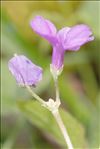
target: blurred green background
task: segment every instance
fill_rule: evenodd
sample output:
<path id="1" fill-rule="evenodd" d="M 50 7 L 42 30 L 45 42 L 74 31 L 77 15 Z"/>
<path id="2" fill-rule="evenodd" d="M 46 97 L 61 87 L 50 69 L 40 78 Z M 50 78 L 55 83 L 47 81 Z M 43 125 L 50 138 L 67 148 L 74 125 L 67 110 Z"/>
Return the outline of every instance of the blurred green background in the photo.
<path id="1" fill-rule="evenodd" d="M 50 97 L 55 98 L 55 92 L 52 77 L 49 70 L 49 66 L 51 62 L 51 58 L 52 48 L 48 42 L 34 33 L 31 28 L 29 24 L 30 20 L 36 15 L 41 15 L 46 18 L 50 19 L 56 25 L 57 29 L 59 29 L 65 26 L 72 26 L 76 24 L 83 23 L 88 24 L 91 28 L 95 37 L 95 40 L 85 45 L 77 52 L 66 52 L 65 57 L 65 62 L 64 70 L 62 74 L 59 78 L 59 86 L 61 97 L 62 104 L 60 110 L 62 117 L 67 129 L 75 149 L 99 149 L 100 145 L 99 135 L 100 133 L 99 110 L 100 106 L 99 73 L 100 55 L 99 51 L 100 33 L 100 18 L 99 14 L 100 8 L 99 9 L 100 1 L 32 1 L 2 1 L 1 18 L 1 58 L 2 56 L 1 64 L 2 68 L 1 69 L 1 90 L 2 94 L 1 107 L 1 123 L 2 121 L 1 130 L 1 143 L 2 149 L 65 149 L 65 143 L 61 133 L 55 121 L 52 117 L 51 113 L 39 105 L 36 100 L 32 98 L 25 88 L 19 88 L 14 79 L 10 73 L 8 69 L 8 61 L 13 55 L 15 53 L 24 55 L 31 59 L 34 63 L 41 66 L 44 70 L 43 75 L 43 79 L 38 86 L 34 89 L 36 93 L 46 100 Z"/>

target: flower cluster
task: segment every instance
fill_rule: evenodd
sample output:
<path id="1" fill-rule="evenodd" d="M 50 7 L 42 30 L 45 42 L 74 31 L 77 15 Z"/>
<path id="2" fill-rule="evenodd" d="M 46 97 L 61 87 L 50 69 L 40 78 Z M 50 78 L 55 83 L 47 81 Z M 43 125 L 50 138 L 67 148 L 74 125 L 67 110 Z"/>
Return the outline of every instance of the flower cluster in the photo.
<path id="1" fill-rule="evenodd" d="M 41 16 L 36 16 L 30 23 L 33 30 L 38 34 L 50 42 L 53 48 L 52 61 L 51 65 L 54 71 L 59 73 L 61 70 L 63 66 L 64 59 L 64 55 L 65 51 L 70 50 L 75 51 L 79 50 L 81 46 L 88 42 L 93 40 L 94 38 L 90 29 L 87 25 L 82 24 L 71 27 L 65 27 L 60 30 L 57 33 L 57 30 L 53 23 L 46 19 L 45 19 Z M 12 58 L 9 62 L 9 69 L 16 79 L 19 85 L 26 85 L 33 86 L 37 84 L 42 78 L 42 68 L 39 67 L 34 64 L 28 59 L 25 56 L 21 55 L 20 56 L 16 56 Z"/>

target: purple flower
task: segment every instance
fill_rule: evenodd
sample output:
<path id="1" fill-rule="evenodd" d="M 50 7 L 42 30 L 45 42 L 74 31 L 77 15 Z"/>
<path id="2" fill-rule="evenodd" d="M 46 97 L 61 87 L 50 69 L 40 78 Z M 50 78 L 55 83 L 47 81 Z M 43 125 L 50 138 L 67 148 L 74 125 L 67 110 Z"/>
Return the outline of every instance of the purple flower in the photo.
<path id="1" fill-rule="evenodd" d="M 12 74 L 15 78 L 18 84 L 22 86 L 28 85 L 29 86 L 35 86 L 42 78 L 42 68 L 41 68 L 38 66 L 37 66 L 31 62 L 28 58 L 23 55 L 18 55 L 20 56 L 15 55 L 12 59 L 11 58 L 8 64 L 9 70 L 10 70 Z"/>
<path id="2" fill-rule="evenodd" d="M 57 32 L 56 28 L 53 23 L 46 19 L 40 16 L 36 16 L 31 22 L 31 26 L 34 31 L 46 39 L 51 43 L 53 47 L 52 62 L 53 68 L 54 66 L 56 70 L 62 69 L 60 68 L 63 66 L 64 56 L 64 52 L 67 50 L 75 51 L 79 50 L 81 46 L 88 42 L 93 40 L 95 38 L 92 36 L 92 32 L 88 26 L 83 24 L 77 25 L 70 28 L 68 27 L 63 28 Z"/>

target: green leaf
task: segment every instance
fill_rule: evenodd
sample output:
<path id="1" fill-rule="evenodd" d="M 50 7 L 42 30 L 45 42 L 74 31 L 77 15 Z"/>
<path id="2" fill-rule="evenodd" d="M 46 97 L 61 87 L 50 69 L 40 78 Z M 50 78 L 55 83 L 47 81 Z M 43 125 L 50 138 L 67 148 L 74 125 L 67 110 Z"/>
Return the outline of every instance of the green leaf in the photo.
<path id="1" fill-rule="evenodd" d="M 1 142 L 2 149 L 13 149 L 14 143 L 15 143 L 19 133 L 20 133 L 23 127 L 24 125 L 25 127 L 25 123 L 21 117 L 19 116 L 17 120 L 17 122 L 13 123 L 15 124 L 11 126 L 11 129 L 10 126 L 8 128 L 8 126 L 9 124 L 7 122 L 8 125 L 4 125 L 7 124 L 3 122 L 2 123 L 1 127 L 2 129 L 1 130 L 3 131 L 1 135 L 2 138 L 2 134 L 3 135 L 5 130 L 8 131 L 9 129 L 9 135 L 6 135 L 6 140 L 5 138 L 4 142 Z"/>
<path id="2" fill-rule="evenodd" d="M 65 146 L 66 146 L 65 142 L 61 133 L 57 124 L 52 115 L 48 110 L 41 106 L 38 102 L 28 101 L 20 101 L 19 100 L 18 105 L 20 109 L 24 114 L 27 119 L 34 125 L 40 129 L 49 136 L 53 138 L 58 144 L 64 147 Z M 64 111 L 64 110 L 60 108 L 60 113 L 67 129 L 70 137 L 75 148 L 85 148 L 86 146 L 85 133 L 83 128 L 69 113 Z M 76 141 L 79 140 L 81 141 Z"/>
<path id="3" fill-rule="evenodd" d="M 89 125 L 88 131 L 88 135 L 90 148 L 95 148 L 99 149 L 100 147 L 100 92 L 97 99 L 96 108 L 96 109 L 93 114 Z"/>
<path id="4" fill-rule="evenodd" d="M 2 114 L 8 114 L 13 112 L 17 112 L 18 109 L 16 107 L 16 101 L 14 100 L 17 96 L 18 98 L 17 93 L 17 88 L 14 78 L 13 79 L 8 69 L 8 62 L 4 60 L 3 62 L 2 60 L 2 73 L 1 78 L 2 82 L 1 80 L 2 92 L 1 96 L 2 102 L 2 108 L 1 110 Z"/>
<path id="5" fill-rule="evenodd" d="M 64 76 L 63 74 L 59 80 L 59 84 L 61 96 L 62 101 L 64 101 L 66 105 L 75 117 L 80 120 L 83 124 L 87 125 L 90 119 L 91 115 L 92 107 L 91 105 L 87 105 L 84 100 L 87 100 L 83 97 L 85 96 L 79 96 L 79 95 L 75 90 L 73 87 L 73 86 L 68 78 L 68 76 L 66 77 L 65 73 Z M 90 106 L 91 108 L 91 110 L 87 107 Z"/>

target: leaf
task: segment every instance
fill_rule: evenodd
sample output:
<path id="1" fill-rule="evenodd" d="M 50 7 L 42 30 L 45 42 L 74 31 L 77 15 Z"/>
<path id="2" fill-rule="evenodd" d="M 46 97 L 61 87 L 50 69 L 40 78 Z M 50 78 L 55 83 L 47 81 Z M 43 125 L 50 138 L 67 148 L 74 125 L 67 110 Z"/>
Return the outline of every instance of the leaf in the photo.
<path id="1" fill-rule="evenodd" d="M 28 120 L 34 125 L 40 129 L 49 136 L 53 138 L 58 144 L 64 147 L 66 146 L 65 142 L 61 133 L 59 129 L 57 124 L 52 115 L 48 110 L 41 106 L 38 102 L 28 101 L 20 101 L 19 100 L 18 105 L 20 109 Z M 85 133 L 83 128 L 69 113 L 64 111 L 64 110 L 60 108 L 60 112 L 63 120 L 68 131 L 70 137 L 75 148 L 85 148 L 86 146 Z M 79 140 L 81 141 L 76 141 Z"/>
<path id="2" fill-rule="evenodd" d="M 77 93 L 71 84 L 70 79 L 69 81 L 68 77 L 66 77 L 65 73 L 64 76 L 63 74 L 59 80 L 59 84 L 61 96 L 62 102 L 64 101 L 64 102 L 68 107 L 74 116 L 84 124 L 87 125 L 91 117 L 92 106 L 91 105 L 87 105 L 84 101 L 85 100 L 84 95 L 82 98 L 82 95 L 80 98 L 79 93 Z M 91 110 L 87 107 L 90 106 L 91 108 Z M 83 101 L 82 99 L 83 98 Z"/>
<path id="3" fill-rule="evenodd" d="M 17 87 L 14 81 L 14 80 L 11 75 L 8 69 L 8 62 L 6 61 L 2 61 L 2 72 L 1 77 L 2 83 L 1 81 L 2 91 L 1 97 L 2 101 L 2 106 L 1 110 L 2 114 L 8 114 L 12 112 L 16 112 L 17 110 L 16 105 L 16 101 L 14 100 L 17 96 L 17 89 L 16 91 Z"/>
<path id="4" fill-rule="evenodd" d="M 89 125 L 88 131 L 88 135 L 90 148 L 95 148 L 99 149 L 100 145 L 100 92 L 97 99 L 96 108 L 96 109 L 93 114 Z"/>
<path id="5" fill-rule="evenodd" d="M 13 123 L 15 124 L 11 126 L 7 126 L 10 124 L 6 121 L 7 123 L 8 125 L 5 125 L 6 123 L 2 122 L 1 127 L 2 129 L 0 130 L 5 131 L 5 130 L 8 131 L 9 129 L 9 135 L 6 134 L 6 138 L 3 143 L 3 141 L 1 141 L 1 143 L 2 149 L 13 149 L 13 146 L 16 141 L 17 138 L 19 133 L 20 133 L 25 123 L 21 117 L 19 116 L 17 120 L 17 122 Z M 2 132 L 1 137 L 2 139 L 2 134 L 4 134 L 4 132 Z"/>

